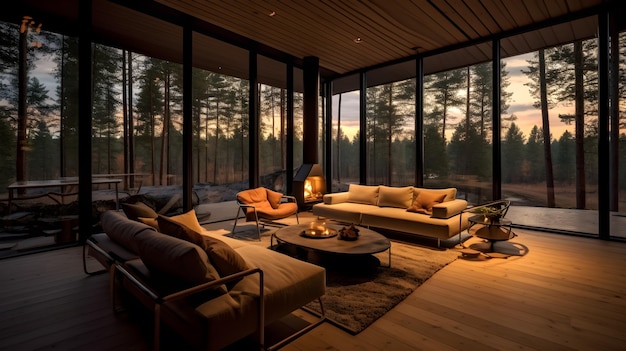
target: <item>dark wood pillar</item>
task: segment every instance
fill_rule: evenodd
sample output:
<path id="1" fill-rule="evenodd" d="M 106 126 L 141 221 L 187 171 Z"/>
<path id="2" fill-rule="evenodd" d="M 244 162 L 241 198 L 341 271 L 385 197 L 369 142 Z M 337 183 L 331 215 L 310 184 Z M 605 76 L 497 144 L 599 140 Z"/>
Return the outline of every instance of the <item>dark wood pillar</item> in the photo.
<path id="1" fill-rule="evenodd" d="M 318 152 L 319 136 L 318 126 L 319 114 L 318 104 L 319 98 L 319 58 L 311 56 L 304 58 L 303 81 L 304 86 L 303 107 L 303 163 L 308 164 L 315 164 L 319 162 Z"/>
<path id="2" fill-rule="evenodd" d="M 259 126 L 260 128 L 258 109 L 258 88 L 257 65 L 257 51 L 256 48 L 249 51 L 249 133 L 249 188 L 255 188 L 259 186 Z"/>
<path id="3" fill-rule="evenodd" d="M 193 49 L 192 48 L 192 41 L 193 33 L 189 26 L 183 27 L 183 146 L 183 158 L 182 162 L 183 166 L 183 211 L 190 211 L 193 207 L 193 196 L 192 192 L 193 182 L 192 178 L 193 170 L 193 165 L 192 161 L 193 155 L 193 141 L 192 94 L 193 85 L 192 84 L 193 77 L 192 60 Z"/>
<path id="4" fill-rule="evenodd" d="M 598 16 L 598 125 L 598 221 L 599 227 L 598 229 L 599 237 L 606 240 L 610 239 L 609 187 L 609 171 L 610 167 L 609 146 L 609 97 L 609 50 L 610 46 L 609 41 L 609 11 L 603 11 Z"/>
<path id="5" fill-rule="evenodd" d="M 293 186 L 294 154 L 294 70 L 293 59 L 290 59 L 287 64 L 286 70 L 287 82 L 287 121 L 286 142 L 287 146 L 286 151 L 286 170 L 285 175 L 286 185 L 285 194 L 293 194 Z"/>
<path id="6" fill-rule="evenodd" d="M 424 171 L 425 167 L 424 160 L 424 129 L 423 116 L 424 102 L 423 98 L 424 94 L 424 80 L 423 59 L 421 56 L 416 59 L 416 72 L 415 107 L 415 187 L 422 187 L 424 184 Z"/>
<path id="7" fill-rule="evenodd" d="M 496 200 L 502 198 L 501 185 L 502 178 L 501 165 L 501 81 L 500 46 L 500 41 L 497 39 L 492 41 L 492 199 Z"/>
<path id="8" fill-rule="evenodd" d="M 78 46 L 78 59 L 79 111 L 78 130 L 79 134 L 78 141 L 79 187 L 79 241 L 84 242 L 92 233 L 92 146 L 91 142 L 92 116 L 92 58 L 91 43 L 92 37 L 91 33 L 92 19 L 92 1 L 79 1 L 79 22 L 80 30 Z"/>

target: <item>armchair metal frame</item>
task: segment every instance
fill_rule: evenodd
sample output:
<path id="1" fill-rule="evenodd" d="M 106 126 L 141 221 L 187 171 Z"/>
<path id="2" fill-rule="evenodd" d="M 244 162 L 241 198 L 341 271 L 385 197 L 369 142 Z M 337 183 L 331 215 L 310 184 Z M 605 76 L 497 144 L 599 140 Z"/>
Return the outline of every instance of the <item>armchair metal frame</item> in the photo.
<path id="1" fill-rule="evenodd" d="M 225 277 L 164 296 L 160 295 L 132 273 L 120 264 L 116 264 L 112 267 L 111 282 L 111 291 L 112 305 L 115 313 L 121 311 L 117 306 L 118 305 L 115 299 L 116 294 L 115 290 L 120 289 L 114 287 L 118 282 L 115 272 L 118 272 L 135 285 L 139 290 L 153 301 L 154 322 L 153 329 L 153 350 L 158 351 L 161 345 L 160 335 L 161 333 L 161 308 L 165 307 L 173 301 L 191 296 L 200 292 L 211 289 L 235 280 L 241 279 L 247 276 L 258 274 L 259 278 L 259 284 L 258 299 L 259 303 L 257 312 L 259 317 L 257 321 L 258 332 L 256 336 L 260 350 L 274 351 L 280 348 L 310 331 L 321 324 L 326 320 L 325 311 L 321 298 L 317 299 L 321 309 L 322 313 L 317 316 L 317 320 L 270 346 L 265 346 L 265 323 L 264 274 L 263 270 L 257 267 L 233 274 Z"/>

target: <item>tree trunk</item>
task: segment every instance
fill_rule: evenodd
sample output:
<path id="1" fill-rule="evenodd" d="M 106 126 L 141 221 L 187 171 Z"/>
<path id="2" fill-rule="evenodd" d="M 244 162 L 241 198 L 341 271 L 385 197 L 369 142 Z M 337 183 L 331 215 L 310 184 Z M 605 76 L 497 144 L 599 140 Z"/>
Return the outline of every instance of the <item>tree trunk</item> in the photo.
<path id="1" fill-rule="evenodd" d="M 130 173 L 130 164 L 132 160 L 129 156 L 129 140 L 128 101 L 129 93 L 128 95 L 127 58 L 126 50 L 122 50 L 122 123 L 123 133 L 122 137 L 123 141 L 123 170 L 122 172 L 127 174 Z M 131 185 L 127 185 L 127 187 L 131 187 Z"/>
<path id="2" fill-rule="evenodd" d="M 217 179 L 218 169 L 218 156 L 219 128 L 219 98 L 216 98 L 216 124 L 215 133 L 214 154 L 214 160 L 213 179 L 214 183 L 218 183 Z"/>
<path id="3" fill-rule="evenodd" d="M 159 179 L 159 185 L 166 185 L 166 169 L 167 145 L 169 141 L 169 113 L 168 86 L 168 80 L 165 76 L 164 83 L 164 103 L 163 124 L 161 136 L 161 152 L 160 156 Z"/>
<path id="4" fill-rule="evenodd" d="M 27 119 L 27 79 L 27 30 L 20 32 L 19 42 L 18 93 L 18 109 L 17 132 L 16 157 L 16 181 L 22 181 L 26 180 L 26 155 L 27 141 L 26 137 Z M 23 193 L 23 190 L 19 189 L 17 193 Z"/>
<path id="5" fill-rule="evenodd" d="M 540 74 L 539 78 L 540 82 L 540 94 L 542 118 L 543 137 L 545 162 L 546 181 L 547 199 L 547 207 L 555 207 L 554 181 L 551 148 L 551 140 L 549 124 L 546 78 L 545 53 L 543 49 L 539 51 L 539 66 Z"/>
<path id="6" fill-rule="evenodd" d="M 128 83 L 127 81 L 128 89 L 128 151 L 127 155 L 128 159 L 128 173 L 133 174 L 135 173 L 135 168 L 134 157 L 135 153 L 134 132 L 133 107 L 133 81 L 132 52 L 128 51 Z M 129 181 L 130 187 L 135 188 L 135 180 L 134 176 L 130 176 Z"/>
<path id="7" fill-rule="evenodd" d="M 338 97 L 338 103 L 337 114 L 338 118 L 337 127 L 338 128 L 337 133 L 337 150 L 335 160 L 336 158 L 337 181 L 340 185 L 341 181 L 341 146 L 340 148 L 342 138 L 341 131 L 341 112 L 342 96 L 341 92 Z"/>

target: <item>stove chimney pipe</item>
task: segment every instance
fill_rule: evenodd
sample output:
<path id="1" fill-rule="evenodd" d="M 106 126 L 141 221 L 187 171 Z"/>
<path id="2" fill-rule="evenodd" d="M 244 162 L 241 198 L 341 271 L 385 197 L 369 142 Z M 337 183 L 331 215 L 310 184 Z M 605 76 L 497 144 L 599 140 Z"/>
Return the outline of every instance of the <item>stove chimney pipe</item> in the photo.
<path id="1" fill-rule="evenodd" d="M 319 137 L 319 126 L 318 128 L 319 112 L 318 108 L 319 100 L 319 57 L 308 56 L 303 59 L 304 66 L 303 69 L 303 83 L 304 87 L 303 98 L 303 164 L 315 164 L 319 163 L 318 151 Z"/>

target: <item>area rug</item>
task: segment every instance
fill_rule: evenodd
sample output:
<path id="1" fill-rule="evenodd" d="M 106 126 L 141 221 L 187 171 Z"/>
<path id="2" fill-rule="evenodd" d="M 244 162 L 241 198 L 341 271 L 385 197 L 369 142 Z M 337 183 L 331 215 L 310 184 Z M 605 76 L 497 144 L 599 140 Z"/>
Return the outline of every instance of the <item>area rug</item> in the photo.
<path id="1" fill-rule="evenodd" d="M 358 334 L 386 313 L 403 300 L 439 270 L 459 257 L 459 252 L 455 250 L 431 248 L 396 241 L 392 241 L 391 252 L 391 267 L 386 267 L 389 253 L 385 252 L 374 255 L 381 264 L 371 268 L 371 260 L 351 264 L 349 268 L 343 269 L 334 265 L 326 269 L 327 282 L 326 293 L 322 298 L 327 321 L 343 329 L 352 334 Z M 234 234 L 224 230 L 221 234 L 267 247 L 269 247 L 271 235 L 277 228 L 267 227 L 262 229 L 260 242 L 257 238 L 256 226 L 247 223 L 237 227 Z M 322 312 L 318 302 L 314 301 L 303 308 L 309 312 L 318 315 Z M 361 263 L 365 266 L 361 270 L 357 265 Z"/>
<path id="2" fill-rule="evenodd" d="M 327 284 L 326 293 L 322 298 L 324 305 L 327 320 L 337 326 L 353 334 L 358 334 L 390 310 L 404 299 L 439 270 L 456 259 L 460 254 L 454 250 L 443 250 L 426 248 L 392 241 L 391 267 L 385 267 L 381 266 L 364 274 L 339 270 L 327 270 Z M 317 314 L 321 312 L 319 305 L 316 301 L 305 306 L 306 310 Z M 387 261 L 387 252 L 376 255 L 384 265 Z"/>

